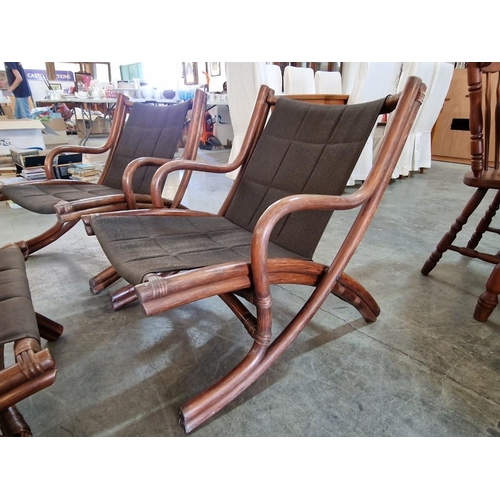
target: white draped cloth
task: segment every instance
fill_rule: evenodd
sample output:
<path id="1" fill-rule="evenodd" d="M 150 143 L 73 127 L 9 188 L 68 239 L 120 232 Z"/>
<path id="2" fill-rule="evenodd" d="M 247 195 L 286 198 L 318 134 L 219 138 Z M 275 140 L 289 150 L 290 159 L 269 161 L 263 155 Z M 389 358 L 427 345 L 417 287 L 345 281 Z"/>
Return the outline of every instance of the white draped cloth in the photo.
<path id="1" fill-rule="evenodd" d="M 432 129 L 440 113 L 450 85 L 454 68 L 454 64 L 443 62 L 435 63 L 434 72 L 427 91 L 426 95 L 416 119 L 409 139 L 411 151 L 411 160 L 406 162 L 402 170 L 402 175 L 408 175 L 408 172 L 417 171 L 423 168 L 427 169 L 431 167 L 432 156 L 431 141 L 431 135 Z"/>
<path id="2" fill-rule="evenodd" d="M 316 92 L 314 70 L 311 68 L 288 66 L 286 66 L 284 70 L 283 79 L 284 94 L 315 94 Z"/>
<path id="3" fill-rule="evenodd" d="M 350 79 L 353 72 L 349 65 L 353 64 L 356 65 L 356 71 L 354 79 L 347 103 L 347 105 L 366 102 L 378 99 L 394 93 L 397 87 L 397 84 L 401 70 L 402 62 L 360 62 L 358 63 L 342 63 L 342 69 L 346 71 Z M 347 185 L 355 185 L 356 181 L 364 181 L 367 177 L 373 165 L 373 139 L 375 126 L 361 154 Z M 342 80 L 344 85 L 344 74 L 342 74 Z M 346 85 L 350 84 L 346 81 Z"/>
<path id="4" fill-rule="evenodd" d="M 234 136 L 230 153 L 229 162 L 233 161 L 239 153 L 246 133 L 259 89 L 262 84 L 267 82 L 265 63 L 251 62 L 227 62 L 226 67 L 227 89 L 228 102 L 229 110 Z M 237 176 L 237 171 L 226 174 L 233 179 Z"/>
<path id="5" fill-rule="evenodd" d="M 342 80 L 340 72 L 336 71 L 316 71 L 315 76 L 315 88 L 317 94 L 342 94 Z"/>
<path id="6" fill-rule="evenodd" d="M 409 76 L 419 76 L 427 86 L 426 94 L 397 164 L 392 177 L 408 176 L 410 172 L 419 170 L 423 168 L 430 168 L 432 155 L 431 148 L 431 132 L 443 105 L 451 81 L 453 70 L 453 64 L 440 62 L 404 62 L 403 68 L 397 91 L 401 91 L 406 83 Z M 374 138 L 374 157 L 378 152 L 382 136 Z"/>

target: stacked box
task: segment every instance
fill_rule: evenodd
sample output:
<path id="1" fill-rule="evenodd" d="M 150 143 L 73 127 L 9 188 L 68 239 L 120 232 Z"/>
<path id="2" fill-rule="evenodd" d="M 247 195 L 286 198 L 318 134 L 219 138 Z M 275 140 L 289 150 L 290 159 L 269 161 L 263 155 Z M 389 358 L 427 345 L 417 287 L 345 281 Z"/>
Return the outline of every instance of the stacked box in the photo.
<path id="1" fill-rule="evenodd" d="M 48 152 L 44 150 L 25 149 L 11 148 L 12 161 L 16 164 L 18 174 L 24 177 L 28 180 L 42 179 L 46 178 L 43 166 Z M 68 167 L 75 163 L 80 163 L 83 157 L 82 153 L 63 153 L 55 157 L 54 172 L 54 178 L 69 179 L 70 177 L 67 171 Z"/>
<path id="2" fill-rule="evenodd" d="M 42 134 L 43 125 L 39 120 L 25 119 L 0 119 L 0 156 L 4 155 L 8 155 L 11 148 L 23 148 L 21 149 L 35 148 L 44 149 L 45 145 Z"/>

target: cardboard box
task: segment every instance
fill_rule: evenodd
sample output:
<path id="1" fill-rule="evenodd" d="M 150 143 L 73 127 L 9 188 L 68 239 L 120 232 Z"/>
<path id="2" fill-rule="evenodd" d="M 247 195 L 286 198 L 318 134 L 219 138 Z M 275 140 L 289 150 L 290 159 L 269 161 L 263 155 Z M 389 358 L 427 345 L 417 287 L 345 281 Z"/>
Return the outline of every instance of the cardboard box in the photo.
<path id="1" fill-rule="evenodd" d="M 42 133 L 44 126 L 39 120 L 25 119 L 2 119 L 0 122 L 0 155 L 9 155 L 12 147 L 21 149 L 36 148 L 43 150 L 45 146 Z"/>
<path id="2" fill-rule="evenodd" d="M 4 118 L 8 119 L 14 119 L 14 107 L 13 103 L 11 99 L 7 94 L 6 90 L 6 86 L 0 89 L 0 105 L 1 111 L 0 116 L 3 120 Z M 0 84 L 1 86 L 1 81 Z"/>
<path id="3" fill-rule="evenodd" d="M 41 120 L 44 126 L 43 136 L 45 145 L 49 145 L 68 144 L 68 139 L 66 129 L 66 124 L 62 117 L 54 117 L 47 120 Z"/>
<path id="4" fill-rule="evenodd" d="M 92 128 L 90 136 L 96 135 L 109 134 L 109 120 L 104 119 L 103 117 L 98 116 L 94 117 L 93 115 L 92 120 Z M 77 119 L 77 136 L 81 138 L 84 137 L 85 126 L 88 124 L 84 123 L 89 120 Z"/>
<path id="5" fill-rule="evenodd" d="M 0 115 L 3 119 L 4 117 L 7 119 L 14 119 L 14 116 L 12 108 L 10 104 L 9 104 L 4 103 L 0 104 L 3 114 L 4 115 Z"/>

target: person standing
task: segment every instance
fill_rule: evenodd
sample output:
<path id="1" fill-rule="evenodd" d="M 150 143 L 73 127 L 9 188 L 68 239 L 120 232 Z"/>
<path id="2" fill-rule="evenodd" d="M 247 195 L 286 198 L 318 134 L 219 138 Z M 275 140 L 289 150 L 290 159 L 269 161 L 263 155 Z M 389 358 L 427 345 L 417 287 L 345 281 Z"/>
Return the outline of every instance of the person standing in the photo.
<path id="1" fill-rule="evenodd" d="M 14 115 L 16 119 L 26 118 L 30 118 L 29 99 L 31 96 L 31 90 L 26 77 L 22 64 L 19 62 L 4 62 L 8 82 L 8 86 L 6 90 L 13 93 L 15 98 L 15 104 Z"/>

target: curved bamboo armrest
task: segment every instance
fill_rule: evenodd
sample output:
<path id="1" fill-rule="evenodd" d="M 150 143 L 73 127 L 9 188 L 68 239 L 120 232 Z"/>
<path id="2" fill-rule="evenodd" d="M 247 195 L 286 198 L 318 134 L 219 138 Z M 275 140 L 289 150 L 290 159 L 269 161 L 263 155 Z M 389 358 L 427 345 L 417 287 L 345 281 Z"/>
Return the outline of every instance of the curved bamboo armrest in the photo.
<path id="1" fill-rule="evenodd" d="M 163 205 L 161 194 L 163 184 L 166 177 L 172 172 L 180 170 L 185 170 L 190 172 L 197 171 L 211 173 L 218 173 L 223 174 L 233 171 L 241 165 L 241 161 L 237 158 L 232 163 L 224 164 L 203 163 L 192 160 L 173 160 L 162 165 L 155 173 L 151 182 L 151 197 L 154 208 L 161 208 Z M 178 191 L 171 206 L 178 206 L 182 198 L 177 200 L 179 192 Z"/>
<path id="2" fill-rule="evenodd" d="M 123 194 L 106 195 L 98 197 L 72 201 L 62 201 L 57 203 L 54 207 L 56 213 L 60 221 L 67 222 L 81 218 L 83 215 L 121 210 L 133 209 L 137 209 L 137 201 L 132 189 L 133 177 L 136 171 L 141 167 L 156 166 L 160 166 L 170 161 L 169 159 L 152 157 L 141 157 L 130 162 L 125 169 L 122 182 Z"/>
<path id="3" fill-rule="evenodd" d="M 127 205 L 123 194 L 116 194 L 112 195 L 105 195 L 93 198 L 78 200 L 72 202 L 66 201 L 61 201 L 53 206 L 59 220 L 67 222 L 81 218 L 82 215 L 127 209 Z"/>
<path id="4" fill-rule="evenodd" d="M 184 170 L 188 171 L 190 176 L 193 171 L 200 171 L 210 173 L 216 173 L 225 174 L 233 171 L 242 166 L 252 151 L 255 145 L 255 141 L 264 127 L 269 109 L 257 111 L 255 107 L 241 148 L 233 162 L 220 164 L 210 164 L 184 159 L 174 160 L 163 165 L 155 172 L 151 184 L 151 197 L 154 207 L 159 208 L 163 206 L 161 191 L 165 179 L 168 174 L 178 170 Z M 258 100 L 265 101 L 275 91 L 263 87 L 259 93 Z M 171 206 L 177 206 L 181 202 L 183 193 L 178 190 Z"/>
<path id="5" fill-rule="evenodd" d="M 137 207 L 136 199 L 132 190 L 133 177 L 138 169 L 143 167 L 154 166 L 160 167 L 166 163 L 174 160 L 170 159 L 160 158 L 154 157 L 141 157 L 130 162 L 125 169 L 122 181 L 122 187 L 127 205 L 129 209 L 136 209 Z"/>
<path id="6" fill-rule="evenodd" d="M 99 147 L 72 145 L 64 145 L 53 148 L 47 155 L 44 162 L 44 168 L 47 179 L 54 179 L 53 166 L 54 159 L 59 155 L 65 153 L 99 154 L 109 151 L 114 145 L 116 139 L 110 135 L 105 144 Z"/>
<path id="7" fill-rule="evenodd" d="M 326 195 L 304 194 L 288 196 L 277 201 L 267 208 L 258 221 L 255 227 L 252 239 L 251 254 L 252 266 L 258 266 L 267 260 L 267 247 L 270 239 L 271 233 L 278 221 L 287 215 L 295 212 L 307 210 L 325 210 L 330 211 L 343 210 L 347 210 L 359 207 L 373 194 L 373 190 L 367 189 L 362 192 L 363 186 L 355 192 L 349 195 Z"/>
<path id="8" fill-rule="evenodd" d="M 251 266 L 253 278 L 253 286 L 255 294 L 255 305 L 257 309 L 257 333 L 255 339 L 259 344 L 268 345 L 272 336 L 271 328 L 272 322 L 272 299 L 271 295 L 268 256 L 268 247 L 272 231 L 279 220 L 290 213 L 306 210 L 346 210 L 358 207 L 373 196 L 373 190 L 365 189 L 364 194 L 360 189 L 354 193 L 348 196 L 303 194 L 288 196 L 277 201 L 268 208 L 259 219 L 253 233 L 251 245 Z M 343 271 L 350 259 L 370 222 L 371 218 L 358 216 L 347 237 L 331 263 L 323 281 L 317 288 L 317 293 L 325 295 L 331 292 L 335 280 Z"/>
<path id="9" fill-rule="evenodd" d="M 271 334 L 267 325 L 271 324 L 269 320 L 271 306 L 267 248 L 273 228 L 280 219 L 291 213 L 306 210 L 348 210 L 362 206 L 352 226 L 327 271 L 328 277 L 319 293 L 329 293 L 334 280 L 345 268 L 367 229 L 388 183 L 395 163 L 402 150 L 419 107 L 415 106 L 411 109 L 410 119 L 403 114 L 395 117 L 389 125 L 375 164 L 361 187 L 350 195 L 321 195 L 305 194 L 288 196 L 277 201 L 267 208 L 258 220 L 254 230 L 251 246 L 251 264 L 255 278 L 254 285 L 257 306 L 262 312 L 257 316 L 262 328 L 262 341 L 267 342 Z M 409 108 L 413 98 L 410 92 L 400 100 L 401 94 L 387 97 L 384 109 L 392 110 L 400 101 L 402 106 Z M 415 80 L 412 84 L 415 90 L 420 89 L 417 101 L 421 104 L 423 98 L 419 81 Z M 396 134 L 389 134 L 393 127 L 400 132 Z"/>
<path id="10" fill-rule="evenodd" d="M 54 159 L 58 154 L 69 152 L 75 152 L 87 154 L 102 154 L 116 147 L 121 136 L 128 111 L 133 104 L 122 94 L 118 97 L 115 109 L 115 115 L 113 121 L 113 125 L 106 141 L 104 145 L 97 147 L 73 145 L 64 145 L 56 147 L 50 151 L 46 157 L 44 164 L 44 168 L 47 179 L 54 179 L 52 167 Z M 103 173 L 107 170 L 105 166 Z"/>

